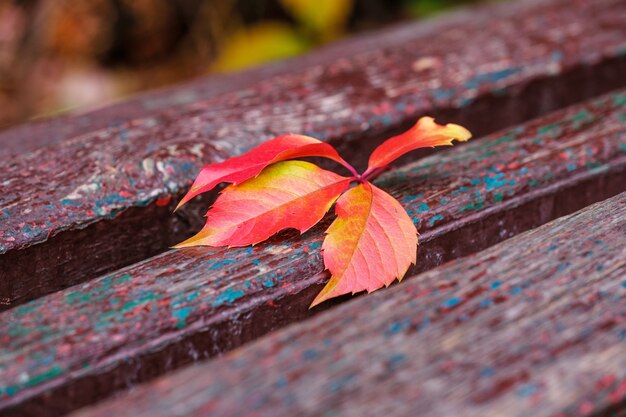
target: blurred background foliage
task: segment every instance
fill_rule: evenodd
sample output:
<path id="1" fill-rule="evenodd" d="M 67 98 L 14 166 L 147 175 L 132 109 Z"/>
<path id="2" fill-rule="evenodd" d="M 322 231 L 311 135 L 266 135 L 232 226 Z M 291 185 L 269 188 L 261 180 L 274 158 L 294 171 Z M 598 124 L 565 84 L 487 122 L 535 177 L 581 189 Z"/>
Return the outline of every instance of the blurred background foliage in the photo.
<path id="1" fill-rule="evenodd" d="M 210 73 L 234 71 L 277 59 L 294 56 L 349 34 L 400 21 L 425 17 L 457 5 L 478 0 L 0 0 L 0 129 L 26 120 L 32 117 L 52 114 L 75 108 L 89 108 L 143 90 L 162 86 Z"/>

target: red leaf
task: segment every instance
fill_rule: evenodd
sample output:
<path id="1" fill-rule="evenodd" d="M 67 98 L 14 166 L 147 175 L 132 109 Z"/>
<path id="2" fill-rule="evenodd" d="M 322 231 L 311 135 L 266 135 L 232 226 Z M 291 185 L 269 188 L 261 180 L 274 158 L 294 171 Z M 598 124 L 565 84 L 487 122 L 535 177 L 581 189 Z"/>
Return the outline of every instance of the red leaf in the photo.
<path id="1" fill-rule="evenodd" d="M 266 167 L 272 163 L 302 157 L 325 157 L 340 163 L 354 173 L 354 168 L 340 157 L 334 148 L 330 145 L 308 136 L 293 134 L 289 134 L 274 138 L 262 144 L 241 156 L 233 157 L 222 162 L 208 165 L 203 168 L 189 191 L 178 204 L 177 209 L 194 197 L 202 193 L 209 191 L 222 182 L 227 182 L 237 184 L 256 176 Z"/>
<path id="2" fill-rule="evenodd" d="M 246 181 L 238 185 L 230 185 L 220 195 L 213 206 L 208 212 L 206 225 L 198 234 L 175 247 L 184 247 L 204 245 L 211 246 L 244 246 L 261 242 L 283 229 L 294 228 L 302 233 L 312 227 L 322 218 L 342 192 L 348 188 L 352 179 L 341 176 L 330 171 L 324 170 L 311 163 L 300 161 L 290 161 L 277 163 L 265 169 L 255 178 Z"/>
<path id="3" fill-rule="evenodd" d="M 349 293 L 353 294 L 365 290 L 370 292 L 388 285 L 396 279 L 401 280 L 411 263 L 416 263 L 417 231 L 413 223 L 399 202 L 385 192 L 368 182 L 364 182 L 344 193 L 337 201 L 335 211 L 338 217 L 329 228 L 322 247 L 325 265 L 332 275 L 330 280 L 312 303 L 312 307 L 330 298 Z"/>
<path id="4" fill-rule="evenodd" d="M 367 170 L 362 177 L 370 177 L 374 171 L 384 168 L 396 159 L 409 152 L 419 148 L 440 146 L 443 145 L 452 145 L 452 140 L 466 141 L 471 137 L 471 133 L 466 129 L 461 126 L 455 124 L 439 125 L 435 123 L 433 118 L 429 117 L 422 117 L 411 129 L 397 136 L 391 138 L 387 140 L 375 149 L 370 156 Z"/>

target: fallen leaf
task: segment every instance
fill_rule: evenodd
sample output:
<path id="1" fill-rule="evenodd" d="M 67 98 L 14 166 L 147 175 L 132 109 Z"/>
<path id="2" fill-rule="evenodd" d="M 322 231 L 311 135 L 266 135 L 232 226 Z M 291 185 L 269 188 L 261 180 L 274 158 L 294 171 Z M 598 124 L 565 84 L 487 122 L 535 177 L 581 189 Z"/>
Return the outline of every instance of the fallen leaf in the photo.
<path id="1" fill-rule="evenodd" d="M 465 128 L 455 124 L 437 125 L 431 117 L 423 117 L 408 131 L 385 141 L 371 154 L 367 171 L 361 174 L 339 156 L 333 147 L 311 137 L 299 135 L 284 135 L 271 140 L 245 154 L 220 163 L 205 166 L 179 206 L 200 193 L 208 191 L 221 182 L 234 183 L 225 188 L 206 215 L 207 221 L 201 232 L 175 247 L 208 246 L 244 246 L 261 242 L 283 229 L 294 228 L 303 233 L 319 222 L 335 202 L 337 217 L 328 229 L 322 248 L 325 267 L 331 272 L 331 279 L 312 303 L 311 307 L 336 296 L 364 291 L 370 292 L 402 279 L 411 264 L 415 264 L 418 241 L 417 231 L 411 219 L 397 200 L 371 183 L 391 162 L 414 149 L 452 144 L 453 140 L 466 141 L 472 136 Z M 322 156 L 338 162 L 350 171 L 351 177 L 344 177 L 307 162 L 285 160 L 308 156 Z"/>
<path id="2" fill-rule="evenodd" d="M 354 171 L 352 167 L 340 157 L 332 146 L 317 139 L 303 135 L 289 134 L 277 137 L 264 143 L 242 155 L 230 158 L 222 162 L 205 166 L 195 180 L 188 192 L 178 204 L 177 209 L 199 194 L 209 191 L 222 182 L 237 184 L 256 176 L 266 167 L 270 164 L 285 160 L 303 157 L 325 157 L 335 161 Z"/>
<path id="3" fill-rule="evenodd" d="M 413 150 L 421 148 L 448 145 L 452 145 L 453 140 L 466 141 L 470 139 L 471 133 L 466 129 L 461 126 L 455 124 L 439 125 L 435 123 L 433 118 L 429 117 L 422 117 L 414 126 L 407 131 L 397 136 L 388 139 L 374 150 L 370 156 L 367 169 L 363 176 L 367 177 L 377 170 L 384 168 L 396 159 Z"/>
<path id="4" fill-rule="evenodd" d="M 398 201 L 384 191 L 365 181 L 346 192 L 338 199 L 335 210 L 337 217 L 328 230 L 322 247 L 325 266 L 331 273 L 331 279 L 311 304 L 312 307 L 330 298 L 349 293 L 354 293 L 366 290 L 370 292 L 390 284 L 396 279 L 401 280 L 411 263 L 416 264 L 417 231 L 412 221 Z"/>
<path id="5" fill-rule="evenodd" d="M 297 229 L 302 233 L 314 226 L 326 213 L 341 193 L 349 187 L 351 179 L 320 168 L 313 164 L 301 161 L 288 161 L 275 164 L 267 168 L 255 178 L 238 185 L 231 185 L 224 189 L 213 206 L 207 213 L 207 223 L 198 234 L 175 246 L 179 248 L 199 245 L 236 247 L 259 243 L 281 230 L 289 228 Z"/>

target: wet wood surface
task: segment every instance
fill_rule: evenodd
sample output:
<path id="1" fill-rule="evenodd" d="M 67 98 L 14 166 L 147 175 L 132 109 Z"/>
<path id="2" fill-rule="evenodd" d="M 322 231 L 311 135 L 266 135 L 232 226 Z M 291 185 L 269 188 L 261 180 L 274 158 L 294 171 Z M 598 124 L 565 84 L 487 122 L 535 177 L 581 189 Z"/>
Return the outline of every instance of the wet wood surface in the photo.
<path id="1" fill-rule="evenodd" d="M 157 254 L 186 237 L 201 225 L 200 205 L 172 216 L 173 205 L 202 165 L 240 153 L 273 136 L 289 132 L 307 133 L 337 145 L 346 157 L 359 163 L 373 146 L 427 113 L 439 117 L 439 121 L 465 124 L 478 136 L 626 84 L 626 0 L 526 0 L 457 13 L 429 22 L 412 23 L 349 40 L 296 60 L 242 74 L 197 81 L 181 87 L 148 94 L 95 112 L 38 122 L 1 133 L 0 191 L 0 307 L 8 308 Z"/>
<path id="2" fill-rule="evenodd" d="M 144 386 L 114 400 L 73 415 L 77 417 L 121 416 L 144 417 L 173 416 L 360 416 L 581 416 L 616 415 L 626 404 L 626 193 L 520 235 L 479 253 L 412 278 L 387 290 L 354 300 L 303 323 L 279 331 L 214 361 L 198 364 Z"/>
<path id="3" fill-rule="evenodd" d="M 187 363 L 221 353 L 285 325 L 310 316 L 322 309 L 306 309 L 327 278 L 319 251 L 327 222 L 302 236 L 288 232 L 255 247 L 226 250 L 204 248 L 171 251 L 110 274 L 33 301 L 0 314 L 0 412 L 9 415 L 58 415 L 103 398 L 115 391 L 149 379 Z M 421 234 L 418 264 L 412 274 L 485 248 L 507 238 L 625 190 L 626 160 L 626 91 L 619 91 L 461 146 L 450 148 L 382 176 L 376 183 L 398 199 L 413 218 Z"/>

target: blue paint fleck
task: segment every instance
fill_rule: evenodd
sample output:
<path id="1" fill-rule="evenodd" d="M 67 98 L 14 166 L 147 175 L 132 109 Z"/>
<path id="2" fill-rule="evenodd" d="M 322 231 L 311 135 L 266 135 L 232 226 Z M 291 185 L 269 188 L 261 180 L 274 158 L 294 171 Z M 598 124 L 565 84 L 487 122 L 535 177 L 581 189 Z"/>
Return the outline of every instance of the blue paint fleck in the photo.
<path id="1" fill-rule="evenodd" d="M 562 60 L 564 56 L 563 52 L 559 50 L 556 50 L 551 53 L 551 59 L 554 61 L 560 61 Z"/>
<path id="2" fill-rule="evenodd" d="M 210 304 L 215 307 L 220 306 L 226 303 L 232 303 L 238 299 L 244 296 L 244 292 L 241 290 L 237 290 L 230 288 L 223 292 L 218 295 L 215 301 Z"/>
<path id="3" fill-rule="evenodd" d="M 404 319 L 397 322 L 392 323 L 389 327 L 386 333 L 387 335 L 391 335 L 396 334 L 405 330 L 409 328 L 410 324 L 411 323 L 409 319 Z"/>
<path id="4" fill-rule="evenodd" d="M 309 245 L 309 249 L 316 249 L 320 247 L 321 247 L 322 243 L 323 242 L 319 241 L 317 242 L 312 243 Z"/>
<path id="5" fill-rule="evenodd" d="M 487 308 L 493 305 L 493 301 L 491 299 L 487 298 L 485 299 L 483 299 L 479 304 L 480 307 L 483 308 Z"/>
<path id="6" fill-rule="evenodd" d="M 218 262 L 214 264 L 210 267 L 211 270 L 215 270 L 220 268 L 226 265 L 236 262 L 234 259 L 227 259 L 220 262 Z"/>
<path id="7" fill-rule="evenodd" d="M 185 307 L 173 311 L 173 316 L 177 321 L 177 327 L 184 327 L 186 323 L 185 322 L 187 318 L 190 314 L 192 309 L 190 308 L 192 307 Z"/>
<path id="8" fill-rule="evenodd" d="M 518 396 L 527 397 L 532 395 L 537 392 L 537 388 L 536 384 L 531 383 L 523 385 L 517 391 Z"/>
<path id="9" fill-rule="evenodd" d="M 82 204 L 82 202 L 69 199 L 63 199 L 61 202 L 62 205 L 65 206 L 69 205 L 74 206 L 81 206 Z"/>
<path id="10" fill-rule="evenodd" d="M 460 298 L 454 297 L 443 302 L 442 305 L 446 308 L 451 308 L 456 306 L 460 304 L 461 302 Z"/>
<path id="11" fill-rule="evenodd" d="M 405 363 L 407 360 L 406 356 L 403 354 L 393 354 L 389 359 L 389 366 L 392 370 L 397 368 Z"/>
<path id="12" fill-rule="evenodd" d="M 434 226 L 435 222 L 443 219 L 443 216 L 441 214 L 437 214 L 430 219 L 428 224 L 430 227 Z"/>
<path id="13" fill-rule="evenodd" d="M 283 388 L 287 386 L 288 385 L 288 381 L 286 377 L 284 376 L 280 376 L 276 381 L 275 386 L 278 388 Z"/>
<path id="14" fill-rule="evenodd" d="M 440 100 L 445 100 L 449 99 L 454 96 L 454 89 L 437 89 L 433 91 L 432 90 L 432 94 L 435 99 L 439 101 Z"/>
<path id="15" fill-rule="evenodd" d="M 477 75 L 471 79 L 465 82 L 465 87 L 469 89 L 474 89 L 479 88 L 482 84 L 491 83 L 495 83 L 518 73 L 522 69 L 514 67 L 512 68 L 506 68 L 502 70 L 485 73 Z"/>
<path id="16" fill-rule="evenodd" d="M 500 287 L 501 286 L 501 282 L 499 281 L 495 281 L 491 283 L 491 287 L 492 289 L 496 289 Z"/>
<path id="17" fill-rule="evenodd" d="M 314 349 L 306 349 L 302 354 L 303 359 L 308 360 L 315 360 L 319 358 L 320 356 L 320 354 Z"/>
<path id="18" fill-rule="evenodd" d="M 330 390 L 334 392 L 335 392 L 343 388 L 347 385 L 348 385 L 355 379 L 356 375 L 354 374 L 350 374 L 331 382 L 329 386 Z"/>

